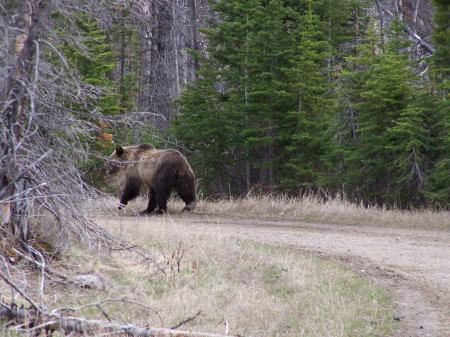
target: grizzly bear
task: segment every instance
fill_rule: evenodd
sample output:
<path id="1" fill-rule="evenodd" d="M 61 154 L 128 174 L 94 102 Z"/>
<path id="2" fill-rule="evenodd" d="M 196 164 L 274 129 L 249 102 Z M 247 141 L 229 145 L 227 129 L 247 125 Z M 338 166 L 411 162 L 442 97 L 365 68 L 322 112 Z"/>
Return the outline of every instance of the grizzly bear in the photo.
<path id="1" fill-rule="evenodd" d="M 147 144 L 142 144 L 123 147 L 117 144 L 115 151 L 110 156 L 107 165 L 107 174 L 113 174 L 120 172 L 125 173 L 125 183 L 120 198 L 119 210 L 127 205 L 129 201 L 137 197 L 143 189 L 148 189 L 148 207 L 140 214 L 148 214 L 152 213 L 161 214 L 167 212 L 167 201 L 172 190 L 175 189 L 186 205 L 182 211 L 192 211 L 196 205 L 196 178 L 187 160 L 179 151 L 172 149 L 161 150 Z"/>

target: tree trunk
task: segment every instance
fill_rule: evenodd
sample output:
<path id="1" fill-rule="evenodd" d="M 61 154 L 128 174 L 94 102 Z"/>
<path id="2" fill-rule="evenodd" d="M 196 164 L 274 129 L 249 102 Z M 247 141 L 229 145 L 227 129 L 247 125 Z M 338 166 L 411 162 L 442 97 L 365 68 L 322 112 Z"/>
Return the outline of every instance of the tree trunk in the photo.
<path id="1" fill-rule="evenodd" d="M 416 24 L 419 10 L 420 6 L 420 0 L 416 0 L 415 5 L 414 13 L 413 14 L 413 18 L 412 20 L 413 24 Z"/>
<path id="2" fill-rule="evenodd" d="M 197 28 L 197 7 L 196 0 L 190 0 L 191 9 L 191 13 L 192 17 L 191 16 L 192 26 L 192 48 L 194 51 L 198 51 L 198 47 Z M 198 63 L 197 58 L 194 58 L 194 75 L 195 77 L 195 72 L 198 68 Z"/>
<path id="3" fill-rule="evenodd" d="M 4 126 L 3 130 L 5 134 L 0 143 L 1 168 L 0 175 L 0 199 L 10 203 L 11 216 L 15 226 L 15 236 L 25 243 L 28 239 L 27 215 L 28 211 L 27 190 L 27 183 L 23 167 L 21 167 L 17 160 L 20 156 L 27 106 L 32 98 L 28 92 L 27 88 L 31 78 L 34 64 L 33 59 L 42 22 L 48 11 L 48 2 L 40 0 L 24 0 L 20 8 L 20 12 L 15 21 L 15 27 L 18 32 L 14 41 L 14 47 L 15 55 L 12 66 L 6 81 L 0 91 L 0 109 Z M 15 195 L 20 195 L 20 198 L 13 199 Z"/>
<path id="4" fill-rule="evenodd" d="M 125 71 L 126 47 L 125 32 L 126 26 L 125 17 L 124 19 L 124 14 L 122 11 L 119 21 L 119 25 L 121 30 L 120 33 L 120 43 L 119 66 L 119 86 L 120 100 L 121 108 L 125 107 L 124 106 L 125 100 L 125 85 L 124 81 Z"/>
<path id="5" fill-rule="evenodd" d="M 380 35 L 381 47 L 384 51 L 384 24 L 383 13 L 381 5 L 379 1 L 380 0 L 376 0 L 376 6 L 378 11 L 380 26 Z"/>

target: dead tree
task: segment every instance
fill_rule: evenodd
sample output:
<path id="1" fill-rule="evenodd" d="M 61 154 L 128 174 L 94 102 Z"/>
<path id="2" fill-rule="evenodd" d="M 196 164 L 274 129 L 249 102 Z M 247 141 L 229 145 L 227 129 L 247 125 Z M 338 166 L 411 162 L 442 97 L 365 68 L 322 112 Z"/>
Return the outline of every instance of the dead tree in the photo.
<path id="1" fill-rule="evenodd" d="M 27 198 L 27 190 L 32 187 L 25 172 L 31 168 L 21 165 L 19 158 L 22 154 L 22 145 L 32 131 L 31 126 L 35 111 L 36 82 L 33 82 L 33 74 L 36 81 L 36 74 L 32 73 L 37 44 L 43 22 L 46 18 L 49 10 L 47 1 L 37 0 L 24 0 L 21 5 L 19 14 L 14 18 L 14 25 L 17 32 L 14 41 L 14 55 L 8 75 L 0 91 L 1 99 L 0 104 L 3 124 L 0 148 L 1 157 L 0 186 L 0 199 L 5 207 L 9 207 L 12 211 L 14 227 L 14 231 L 19 239 L 23 242 L 27 242 L 29 234 L 27 220 L 29 204 Z M 31 111 L 26 111 L 31 103 Z M 12 198 L 16 195 L 21 197 Z"/>
<path id="2" fill-rule="evenodd" d="M 173 100 L 178 97 L 183 87 L 194 79 L 197 63 L 190 53 L 189 48 L 200 52 L 205 49 L 205 38 L 197 29 L 207 26 L 207 22 L 212 16 L 212 10 L 207 0 L 165 0 L 159 1 L 145 0 L 140 14 L 137 18 L 139 25 L 142 48 L 141 55 L 141 63 L 142 67 L 141 74 L 138 107 L 141 110 L 163 115 L 169 123 L 176 112 L 173 106 Z"/>
<path id="3" fill-rule="evenodd" d="M 93 155 L 89 150 L 89 140 L 95 140 L 99 128 L 96 124 L 101 115 L 90 103 L 101 95 L 100 88 L 82 81 L 76 70 L 70 68 L 61 48 L 65 44 L 74 44 L 81 52 L 85 51 L 83 36 L 77 30 L 76 21 L 81 13 L 90 13 L 92 17 L 108 20 L 113 14 L 97 0 L 85 1 L 82 5 L 73 0 L 26 0 L 12 3 L 7 6 L 0 6 L 0 43 L 5 47 L 0 49 L 0 219 L 1 234 L 8 228 L 23 249 L 29 252 L 30 226 L 29 217 L 44 214 L 54 222 L 59 236 L 66 241 L 69 236 L 75 236 L 88 245 L 99 247 L 122 247 L 123 243 L 85 217 L 80 210 L 80 201 L 97 196 L 96 190 L 85 184 L 78 164 Z M 64 25 L 64 35 L 58 32 L 58 26 Z M 81 108 L 74 110 L 74 105 Z"/>

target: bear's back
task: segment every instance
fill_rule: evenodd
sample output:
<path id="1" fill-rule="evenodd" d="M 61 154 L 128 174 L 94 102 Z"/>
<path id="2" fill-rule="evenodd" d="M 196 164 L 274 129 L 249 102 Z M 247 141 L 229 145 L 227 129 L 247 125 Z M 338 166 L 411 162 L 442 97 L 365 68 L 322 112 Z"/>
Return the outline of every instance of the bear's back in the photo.
<path id="1" fill-rule="evenodd" d="M 139 177 L 143 184 L 147 186 L 151 186 L 151 181 L 154 173 L 156 169 L 158 163 L 158 159 L 159 159 L 164 150 L 150 149 L 143 151 L 139 151 L 134 155 L 132 160 L 135 162 L 135 166 Z"/>
<path id="2" fill-rule="evenodd" d="M 146 186 L 152 186 L 153 182 L 153 178 L 156 171 L 160 168 L 165 167 L 169 167 L 180 166 L 181 162 L 186 161 L 186 164 L 189 165 L 180 152 L 176 150 L 172 149 L 148 149 L 136 152 L 132 159 L 140 179 Z"/>

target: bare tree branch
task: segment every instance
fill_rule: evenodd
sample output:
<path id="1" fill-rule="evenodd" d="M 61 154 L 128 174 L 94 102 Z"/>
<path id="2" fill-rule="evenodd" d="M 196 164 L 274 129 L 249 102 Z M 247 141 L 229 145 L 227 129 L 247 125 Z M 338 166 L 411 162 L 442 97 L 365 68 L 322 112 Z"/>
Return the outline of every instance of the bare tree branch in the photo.
<path id="1" fill-rule="evenodd" d="M 37 304 L 24 292 L 18 287 L 6 276 L 5 276 L 2 271 L 0 274 L 0 278 L 3 279 L 6 284 L 7 284 L 21 295 L 32 307 L 40 313 L 43 313 L 42 309 L 40 308 L 38 304 Z"/>
<path id="2" fill-rule="evenodd" d="M 432 54 L 436 51 L 435 50 L 434 46 L 427 42 L 418 35 L 410 26 L 405 23 L 404 30 L 407 34 L 419 43 L 419 45 L 423 47 L 428 53 Z M 379 4 L 378 0 L 377 0 L 377 4 L 380 6 L 381 10 L 385 13 L 390 17 L 394 17 L 396 15 L 393 13 L 383 5 Z"/>
<path id="3" fill-rule="evenodd" d="M 190 322 L 196 319 L 202 312 L 202 310 L 200 310 L 195 314 L 185 319 L 180 322 L 172 327 L 170 328 L 173 329 L 177 329 L 182 326 L 189 322 Z"/>
<path id="4" fill-rule="evenodd" d="M 4 304 L 0 309 L 0 316 L 11 320 L 15 320 L 16 323 L 26 323 L 29 325 L 35 321 L 43 323 L 37 324 L 31 324 L 41 329 L 45 329 L 48 331 L 62 331 L 65 333 L 78 333 L 82 334 L 97 333 L 117 333 L 133 337 L 137 336 L 142 337 L 226 337 L 223 335 L 210 333 L 194 332 L 160 328 L 142 327 L 131 324 L 120 324 L 112 322 L 97 320 L 90 320 L 76 317 L 57 315 L 41 315 L 38 320 L 34 317 L 34 313 L 28 309 L 20 308 L 12 308 Z"/>

